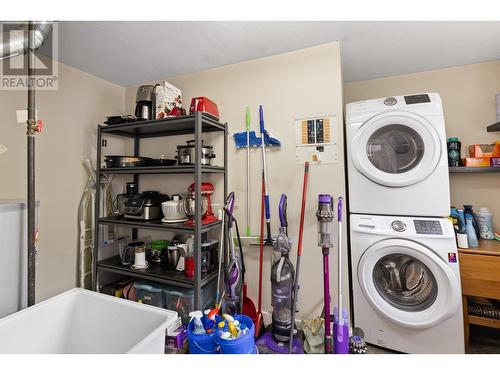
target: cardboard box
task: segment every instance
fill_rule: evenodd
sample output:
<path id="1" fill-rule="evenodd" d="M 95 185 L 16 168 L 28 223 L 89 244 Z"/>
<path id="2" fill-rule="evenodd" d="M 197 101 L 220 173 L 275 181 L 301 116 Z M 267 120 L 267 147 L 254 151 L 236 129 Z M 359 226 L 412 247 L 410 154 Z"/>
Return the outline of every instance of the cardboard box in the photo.
<path id="1" fill-rule="evenodd" d="M 469 146 L 469 154 L 471 158 L 498 157 L 500 157 L 500 144 L 475 144 Z"/>
<path id="2" fill-rule="evenodd" d="M 482 157 L 480 158 L 465 158 L 461 161 L 463 161 L 463 166 L 468 167 L 486 167 L 490 166 L 490 159 L 492 158 L 486 157 Z"/>
<path id="3" fill-rule="evenodd" d="M 166 81 L 163 81 L 155 86 L 155 115 L 157 120 L 162 118 L 169 117 L 171 112 L 174 107 L 182 107 L 182 91 L 173 85 Z"/>

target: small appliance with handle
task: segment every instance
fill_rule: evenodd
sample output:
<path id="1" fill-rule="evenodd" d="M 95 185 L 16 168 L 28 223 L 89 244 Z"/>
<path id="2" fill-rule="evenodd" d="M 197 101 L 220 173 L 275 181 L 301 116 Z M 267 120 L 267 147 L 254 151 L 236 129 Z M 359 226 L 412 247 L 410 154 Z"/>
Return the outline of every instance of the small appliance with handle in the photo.
<path id="1" fill-rule="evenodd" d="M 144 85 L 139 87 L 136 96 L 136 102 L 135 117 L 144 120 L 151 120 L 155 118 L 155 116 L 153 112 L 154 106 L 155 90 L 155 86 L 151 85 Z"/>
<path id="2" fill-rule="evenodd" d="M 124 212 L 125 218 L 141 220 L 151 220 L 160 219 L 162 216 L 162 211 L 161 204 L 169 199 L 168 195 L 162 194 L 157 191 L 146 191 L 134 195 L 125 203 Z"/>
<path id="3" fill-rule="evenodd" d="M 196 112 L 202 112 L 210 115 L 214 117 L 218 120 L 219 118 L 219 113 L 217 105 L 211 100 L 206 97 L 196 97 L 192 98 L 190 106 L 190 114 L 194 114 Z"/>

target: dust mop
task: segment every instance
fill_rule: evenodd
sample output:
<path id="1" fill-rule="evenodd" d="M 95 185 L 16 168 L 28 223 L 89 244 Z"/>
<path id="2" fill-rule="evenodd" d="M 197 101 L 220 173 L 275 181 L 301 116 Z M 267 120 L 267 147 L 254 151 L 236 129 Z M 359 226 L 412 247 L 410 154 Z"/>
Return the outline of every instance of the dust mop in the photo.
<path id="1" fill-rule="evenodd" d="M 342 204 L 343 200 L 340 196 L 338 199 L 337 215 L 338 223 L 338 305 L 334 311 L 334 326 L 333 330 L 334 340 L 334 348 L 335 354 L 349 354 L 349 331 L 347 309 L 342 307 L 342 274 L 341 270 L 342 266 Z"/>

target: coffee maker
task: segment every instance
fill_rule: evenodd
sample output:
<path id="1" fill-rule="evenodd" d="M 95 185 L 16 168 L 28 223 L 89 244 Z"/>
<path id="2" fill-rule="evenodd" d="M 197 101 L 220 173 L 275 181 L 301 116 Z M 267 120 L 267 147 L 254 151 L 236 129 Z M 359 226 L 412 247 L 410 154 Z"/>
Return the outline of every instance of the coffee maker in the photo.
<path id="1" fill-rule="evenodd" d="M 139 119 L 146 120 L 151 120 L 155 118 L 154 114 L 154 110 L 155 86 L 151 85 L 144 85 L 139 87 L 137 93 L 136 98 L 136 102 L 135 117 Z"/>

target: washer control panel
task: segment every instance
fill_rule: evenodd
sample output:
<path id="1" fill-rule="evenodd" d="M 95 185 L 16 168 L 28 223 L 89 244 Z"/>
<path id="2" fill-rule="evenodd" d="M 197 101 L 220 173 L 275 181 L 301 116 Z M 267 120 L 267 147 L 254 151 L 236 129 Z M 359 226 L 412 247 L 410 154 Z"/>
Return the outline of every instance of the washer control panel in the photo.
<path id="1" fill-rule="evenodd" d="M 399 220 L 396 220 L 391 223 L 392 230 L 399 232 L 404 232 L 406 229 L 406 225 L 403 221 Z"/>
<path id="2" fill-rule="evenodd" d="M 416 233 L 419 234 L 427 234 L 442 235 L 443 231 L 440 222 L 437 220 L 413 220 L 415 228 Z"/>

